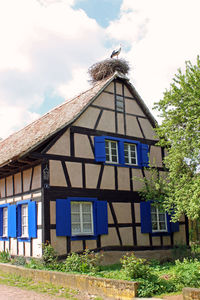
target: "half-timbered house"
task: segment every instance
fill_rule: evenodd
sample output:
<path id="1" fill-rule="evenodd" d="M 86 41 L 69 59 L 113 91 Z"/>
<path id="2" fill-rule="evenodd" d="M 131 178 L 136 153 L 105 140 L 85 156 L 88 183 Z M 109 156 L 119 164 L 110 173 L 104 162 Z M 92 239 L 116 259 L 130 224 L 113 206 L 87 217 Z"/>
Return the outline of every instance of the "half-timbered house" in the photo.
<path id="1" fill-rule="evenodd" d="M 74 251 L 80 252 L 87 248 L 95 250 L 103 250 L 109 253 L 132 250 L 147 253 L 165 255 L 167 250 L 177 243 L 183 243 L 188 244 L 188 230 L 187 219 L 183 218 L 176 224 L 171 223 L 167 214 L 152 206 L 150 202 L 142 201 L 138 193 L 142 183 L 135 178 L 142 178 L 149 175 L 147 168 L 149 161 L 155 163 L 161 177 L 165 171 L 162 162 L 165 152 L 161 147 L 156 146 L 157 139 L 154 132 L 155 120 L 147 107 L 126 76 L 116 73 L 109 78 L 99 81 L 91 88 L 77 97 L 60 105 L 29 125 L 0 142 L 0 250 L 9 250 L 12 255 L 22 255 L 28 257 L 42 257 L 42 243 L 49 241 L 61 257 Z"/>

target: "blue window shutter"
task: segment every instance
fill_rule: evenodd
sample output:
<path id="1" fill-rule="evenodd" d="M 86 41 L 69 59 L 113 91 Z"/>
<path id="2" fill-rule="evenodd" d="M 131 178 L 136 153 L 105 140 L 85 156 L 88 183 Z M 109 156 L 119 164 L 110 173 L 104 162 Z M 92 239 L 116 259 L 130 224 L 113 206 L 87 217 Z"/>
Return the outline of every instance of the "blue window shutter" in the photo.
<path id="1" fill-rule="evenodd" d="M 140 144 L 140 156 L 141 154 L 140 159 L 141 159 L 140 161 L 140 165 L 144 167 L 148 167 L 149 163 L 149 146 L 146 144 Z"/>
<path id="2" fill-rule="evenodd" d="M 123 141 L 119 141 L 118 144 L 118 149 L 119 163 L 121 164 L 125 164 L 125 160 L 124 147 L 124 142 Z"/>
<path id="3" fill-rule="evenodd" d="M 21 237 L 21 205 L 18 205 L 17 208 L 17 237 Z"/>
<path id="4" fill-rule="evenodd" d="M 94 137 L 95 154 L 95 160 L 98 162 L 105 162 L 106 160 L 105 143 L 105 137 L 103 136 L 98 136 Z"/>
<path id="5" fill-rule="evenodd" d="M 151 206 L 150 201 L 146 201 L 148 202 L 141 202 L 140 205 L 141 224 L 141 232 L 144 233 L 152 233 L 152 229 L 151 214 Z"/>
<path id="6" fill-rule="evenodd" d="M 36 202 L 34 201 L 30 201 L 28 204 L 28 224 L 29 238 L 36 238 L 37 236 L 37 209 Z"/>
<path id="7" fill-rule="evenodd" d="M 179 230 L 179 222 L 174 222 L 176 223 L 172 222 L 171 223 L 171 232 L 178 232 Z"/>
<path id="8" fill-rule="evenodd" d="M 0 236 L 3 236 L 3 208 L 0 208 Z"/>
<path id="9" fill-rule="evenodd" d="M 96 216 L 96 235 L 99 235 L 108 234 L 108 220 L 107 205 L 107 201 L 97 201 L 95 202 Z M 95 220 L 94 221 L 95 223 Z"/>
<path id="10" fill-rule="evenodd" d="M 171 224 L 170 219 L 171 219 L 169 214 L 167 213 L 166 212 L 167 224 L 167 229 L 168 233 L 169 233 L 173 232 L 171 230 Z"/>
<path id="11" fill-rule="evenodd" d="M 172 222 L 171 221 L 171 217 L 167 212 L 167 221 L 168 231 L 169 233 L 174 232 L 178 232 L 179 230 L 179 222 L 174 222 L 176 223 Z"/>
<path id="12" fill-rule="evenodd" d="M 8 208 L 8 237 L 13 237 L 13 238 L 17 236 L 17 210 L 16 205 L 9 205 Z"/>
<path id="13" fill-rule="evenodd" d="M 57 199 L 56 202 L 56 235 L 59 236 L 71 236 L 71 209 L 70 200 L 68 199 Z"/>

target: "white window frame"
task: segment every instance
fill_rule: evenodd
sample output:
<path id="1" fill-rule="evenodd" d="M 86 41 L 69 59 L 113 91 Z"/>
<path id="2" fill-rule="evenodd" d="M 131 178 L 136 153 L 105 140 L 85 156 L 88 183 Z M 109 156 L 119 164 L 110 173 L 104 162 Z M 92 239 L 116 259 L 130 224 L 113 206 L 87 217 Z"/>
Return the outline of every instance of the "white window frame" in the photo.
<path id="1" fill-rule="evenodd" d="M 28 204 L 22 204 L 21 207 L 21 237 L 23 238 L 27 238 L 28 236 Z"/>
<path id="2" fill-rule="evenodd" d="M 167 221 L 167 217 L 165 212 L 161 211 L 161 208 L 158 206 L 151 206 L 151 218 L 152 222 L 156 222 L 157 228 L 158 229 L 153 229 L 153 223 L 152 226 L 152 232 L 156 233 L 157 232 L 168 232 Z M 152 218 L 152 210 L 154 207 L 155 211 L 156 212 L 153 212 L 156 217 L 156 221 L 153 221 Z M 160 226 L 160 222 L 163 222 L 165 225 L 165 229 L 161 229 Z M 159 215 L 160 217 L 160 215 L 164 215 L 164 221 L 160 221 Z"/>
<path id="3" fill-rule="evenodd" d="M 125 161 L 125 164 L 132 165 L 138 165 L 137 150 L 137 145 L 133 143 L 124 143 L 124 151 L 125 149 L 125 145 L 128 145 L 128 150 L 127 148 L 128 152 L 128 162 Z M 131 154 L 131 146 L 134 146 L 135 148 L 135 157 L 132 157 Z M 131 160 L 134 159 L 136 160 L 136 163 L 132 163 Z M 124 160 L 126 156 L 125 157 L 125 152 L 124 155 Z"/>
<path id="4" fill-rule="evenodd" d="M 118 141 L 112 140 L 110 140 L 106 139 L 105 142 L 105 152 L 106 150 L 106 153 L 108 148 L 108 152 L 109 160 L 106 160 L 107 164 L 108 163 L 118 164 L 119 162 L 118 147 Z M 116 145 L 115 149 L 116 151 L 116 155 L 112 155 L 112 144 L 115 144 Z M 113 157 L 117 157 L 117 161 L 113 161 Z M 107 148 L 106 143 L 108 143 L 108 147 Z M 107 157 L 107 152 L 106 155 Z"/>
<path id="5" fill-rule="evenodd" d="M 3 215 L 3 222 L 2 235 L 3 237 L 7 237 L 8 235 L 8 207 L 3 207 L 2 213 Z"/>
<path id="6" fill-rule="evenodd" d="M 82 201 L 71 201 L 71 204 L 79 204 L 79 213 L 72 212 L 72 208 L 71 211 L 71 232 L 72 236 L 81 236 L 85 235 L 86 236 L 90 235 L 94 235 L 94 228 L 93 211 L 93 204 L 92 202 Z M 89 203 L 90 207 L 90 214 L 91 222 L 84 222 L 83 219 L 84 212 L 83 211 L 83 206 L 87 204 L 88 205 Z M 72 224 L 79 224 L 81 229 L 80 228 L 80 232 L 73 232 Z M 83 226 L 87 223 L 89 223 L 91 226 L 91 231 L 89 232 L 84 232 Z M 72 220 L 73 213 L 74 214 L 79 214 L 80 218 L 80 222 L 76 222 Z"/>

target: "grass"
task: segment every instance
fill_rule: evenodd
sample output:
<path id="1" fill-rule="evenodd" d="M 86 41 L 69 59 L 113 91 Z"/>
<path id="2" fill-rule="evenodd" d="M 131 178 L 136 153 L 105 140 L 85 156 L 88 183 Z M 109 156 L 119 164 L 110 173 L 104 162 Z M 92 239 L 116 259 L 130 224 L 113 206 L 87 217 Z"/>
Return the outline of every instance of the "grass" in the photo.
<path id="1" fill-rule="evenodd" d="M 57 297 L 61 297 L 72 300 L 77 300 L 76 296 L 78 293 L 77 291 L 67 288 L 65 288 L 51 284 L 50 284 L 42 282 L 35 283 L 32 279 L 23 277 L 12 274 L 7 274 L 3 272 L 0 272 L 0 284 L 17 287 L 28 290 L 37 292 L 38 293 L 42 293 Z"/>

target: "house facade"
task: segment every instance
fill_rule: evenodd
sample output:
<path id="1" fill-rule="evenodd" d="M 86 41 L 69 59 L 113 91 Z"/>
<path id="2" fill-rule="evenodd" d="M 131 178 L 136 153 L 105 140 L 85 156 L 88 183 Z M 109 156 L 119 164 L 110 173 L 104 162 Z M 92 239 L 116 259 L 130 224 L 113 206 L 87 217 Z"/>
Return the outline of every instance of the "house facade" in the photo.
<path id="1" fill-rule="evenodd" d="M 73 252 L 82 252 L 85 248 L 97 251 L 102 250 L 110 252 L 138 251 L 164 254 L 176 244 L 189 244 L 187 219 L 183 216 L 179 222 L 174 224 L 170 222 L 170 216 L 141 199 L 138 192 L 142 184 L 137 178 L 148 178 L 149 174 L 148 167 L 149 163 L 155 163 L 160 176 L 164 176 L 166 171 L 162 163 L 165 152 L 163 148 L 156 146 L 157 141 L 154 130 L 155 120 L 133 86 L 125 76 L 116 73 L 110 78 L 100 81 L 90 89 L 72 100 L 65 102 L 26 127 L 0 142 L 0 251 L 8 249 L 12 255 L 20 255 L 28 257 L 42 257 L 42 243 L 49 241 L 61 257 Z"/>

